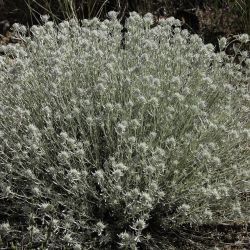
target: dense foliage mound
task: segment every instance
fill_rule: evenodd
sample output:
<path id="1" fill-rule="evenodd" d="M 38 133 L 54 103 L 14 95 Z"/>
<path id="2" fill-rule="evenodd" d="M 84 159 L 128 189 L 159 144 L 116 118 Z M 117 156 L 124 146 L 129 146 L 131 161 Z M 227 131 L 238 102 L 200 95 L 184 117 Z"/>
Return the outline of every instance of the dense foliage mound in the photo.
<path id="1" fill-rule="evenodd" d="M 249 205 L 245 197 L 249 191 L 249 105 L 250 97 L 248 93 L 250 61 L 242 51 L 240 59 L 245 66 L 237 65 L 222 51 L 228 41 L 220 39 L 221 52 L 216 54 L 211 44 L 205 45 L 199 37 L 179 28 L 180 22 L 170 17 L 151 30 L 152 16 L 148 14 L 142 18 L 133 12 L 127 23 L 128 31 L 122 39 L 121 27 L 115 13 L 110 13 L 110 19 L 100 23 L 99 19 L 85 20 L 80 24 L 73 20 L 61 22 L 58 26 L 44 18 L 44 26 L 32 26 L 30 38 L 25 36 L 25 27 L 16 24 L 14 28 L 20 43 L 1 47 L 4 54 L 0 60 L 0 247 L 14 246 L 35 248 L 43 246 L 52 249 L 119 249 L 168 249 L 169 243 L 167 232 L 179 232 L 183 224 L 194 225 L 232 221 L 249 221 Z M 243 43 L 249 40 L 248 35 L 238 37 Z"/>

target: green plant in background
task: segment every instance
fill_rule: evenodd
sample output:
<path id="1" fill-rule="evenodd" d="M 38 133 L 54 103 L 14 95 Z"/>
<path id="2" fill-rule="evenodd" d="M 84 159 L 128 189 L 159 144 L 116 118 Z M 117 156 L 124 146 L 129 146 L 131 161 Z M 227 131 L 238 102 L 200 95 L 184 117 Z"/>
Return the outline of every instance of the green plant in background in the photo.
<path id="1" fill-rule="evenodd" d="M 25 2 L 30 11 L 31 17 L 32 20 L 33 18 L 37 19 L 37 16 L 42 14 L 42 13 L 47 14 L 51 16 L 53 20 L 58 21 L 62 21 L 62 19 L 78 18 L 77 17 L 76 5 L 76 1 L 68 0 L 60 0 L 54 1 L 42 0 L 44 1 L 38 0 L 26 0 Z M 39 8 L 43 12 L 39 14 Z"/>
<path id="2" fill-rule="evenodd" d="M 230 0 L 226 1 L 228 6 L 234 10 L 242 17 L 244 21 L 245 27 L 249 28 L 249 23 L 250 21 L 249 16 L 250 8 L 249 1 L 245 0 Z"/>
<path id="3" fill-rule="evenodd" d="M 123 5 L 126 6 L 126 1 L 119 1 L 97 0 L 86 0 L 88 1 L 80 0 L 59 0 L 55 1 L 43 0 L 26 0 L 27 5 L 31 11 L 31 14 L 38 14 L 37 9 L 41 9 L 44 14 L 48 14 L 53 17 L 53 19 L 57 21 L 61 19 L 65 19 L 76 18 L 81 19 L 85 18 L 102 17 L 102 18 L 106 17 L 107 11 L 107 6 L 112 9 L 122 10 Z"/>
<path id="4" fill-rule="evenodd" d="M 235 1 L 235 3 L 236 6 L 240 11 L 244 21 L 244 24 L 246 28 L 245 30 L 250 34 L 250 1 L 246 0 L 239 0 Z"/>
<path id="5" fill-rule="evenodd" d="M 237 13 L 239 17 L 241 17 L 243 21 L 244 25 L 244 31 L 250 33 L 250 2 L 247 0 L 223 0 L 225 1 L 220 0 L 216 0 L 214 1 L 215 7 L 219 8 L 223 7 L 227 7 L 231 9 Z"/>
<path id="6" fill-rule="evenodd" d="M 227 39 L 220 40 L 221 53 L 214 53 L 213 44 L 204 45 L 201 38 L 181 29 L 179 21 L 170 17 L 151 30 L 152 15 L 148 14 L 141 18 L 137 13 L 131 13 L 127 26 L 125 49 L 121 49 L 121 25 L 116 18 L 116 13 L 110 12 L 110 20 L 100 22 L 97 18 L 82 21 L 80 26 L 76 20 L 65 21 L 57 25 L 43 17 L 44 25 L 31 27 L 32 37 L 25 37 L 26 28 L 21 25 L 14 25 L 15 34 L 23 43 L 0 47 L 4 54 L 0 60 L 0 247 L 9 247 L 13 244 L 20 248 L 31 248 L 118 249 L 168 249 L 172 243 L 168 233 L 182 234 L 184 225 L 188 224 L 192 226 L 213 223 L 236 221 L 247 222 L 249 218 L 249 203 L 244 197 L 249 191 L 249 141 L 250 135 L 248 118 L 250 97 L 248 92 L 249 84 L 250 61 L 242 54 L 246 67 L 234 64 L 224 51 L 227 45 Z M 250 38 L 246 34 L 238 37 L 242 43 L 248 42 Z"/>
<path id="7" fill-rule="evenodd" d="M 53 1 L 49 0 L 17 0 L 13 1 L 2 1 L 6 13 L 4 19 L 9 19 L 10 23 L 16 22 L 27 23 L 38 23 L 40 15 L 49 14 L 54 21 L 58 22 L 66 19 L 75 18 L 80 19 L 97 17 L 105 20 L 108 11 L 113 10 L 120 12 L 120 16 L 122 17 L 126 11 L 136 11 L 141 14 L 144 14 L 148 12 L 155 13 L 156 10 L 161 7 L 165 7 L 167 16 L 174 16 L 179 9 L 191 12 L 194 16 L 197 9 L 201 10 L 201 6 L 213 9 L 208 14 L 208 18 L 211 17 L 211 22 L 216 26 L 216 30 L 223 29 L 225 35 L 229 33 L 235 34 L 241 32 L 249 32 L 249 1 L 245 0 L 215 0 L 211 1 L 201 0 L 195 0 L 191 1 L 183 0 L 176 1 L 170 0 L 156 0 L 152 1 L 146 0 L 139 1 L 121 0 L 117 1 L 113 0 L 57 0 Z M 229 24 L 224 27 L 219 20 L 223 20 Z M 205 21 L 201 17 L 199 21 L 201 24 Z M 229 6 L 229 10 L 226 10 L 225 6 Z M 234 27 L 238 25 L 238 29 Z M 217 20 L 215 25 L 214 20 Z"/>

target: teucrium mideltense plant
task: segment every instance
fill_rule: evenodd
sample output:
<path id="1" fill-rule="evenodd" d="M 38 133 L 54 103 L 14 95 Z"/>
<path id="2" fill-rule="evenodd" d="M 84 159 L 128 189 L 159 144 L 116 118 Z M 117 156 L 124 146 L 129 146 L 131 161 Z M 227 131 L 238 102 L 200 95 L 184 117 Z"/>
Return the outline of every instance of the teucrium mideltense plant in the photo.
<path id="1" fill-rule="evenodd" d="M 16 34 L 22 42 L 1 47 L 6 55 L 0 57 L 0 165 L 0 236 L 0 246 L 8 246 L 15 242 L 28 247 L 37 247 L 87 249 L 136 249 L 150 246 L 156 249 L 165 242 L 164 231 L 179 230 L 183 224 L 200 225 L 204 223 L 215 223 L 238 220 L 249 221 L 249 204 L 244 196 L 249 192 L 249 89 L 249 76 L 250 60 L 245 58 L 245 67 L 236 64 L 222 51 L 216 54 L 211 44 L 205 45 L 199 37 L 180 29 L 180 21 L 170 18 L 151 29 L 152 16 L 148 14 L 143 18 L 132 12 L 126 26 L 128 31 L 125 35 L 125 49 L 121 48 L 121 26 L 115 17 L 100 23 L 99 19 L 83 20 L 80 25 L 74 20 L 61 22 L 58 26 L 47 20 L 44 25 L 31 27 L 31 37 L 25 37 L 25 28 L 15 25 Z"/>

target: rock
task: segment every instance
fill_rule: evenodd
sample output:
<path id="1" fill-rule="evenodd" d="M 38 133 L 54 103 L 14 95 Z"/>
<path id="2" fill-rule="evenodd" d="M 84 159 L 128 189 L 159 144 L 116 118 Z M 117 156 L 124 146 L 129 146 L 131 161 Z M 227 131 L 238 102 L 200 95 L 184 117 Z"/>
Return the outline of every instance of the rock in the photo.
<path id="1" fill-rule="evenodd" d="M 8 20 L 2 20 L 4 21 L 0 21 L 0 34 L 5 35 L 8 30 L 9 30 L 10 26 L 10 24 Z"/>

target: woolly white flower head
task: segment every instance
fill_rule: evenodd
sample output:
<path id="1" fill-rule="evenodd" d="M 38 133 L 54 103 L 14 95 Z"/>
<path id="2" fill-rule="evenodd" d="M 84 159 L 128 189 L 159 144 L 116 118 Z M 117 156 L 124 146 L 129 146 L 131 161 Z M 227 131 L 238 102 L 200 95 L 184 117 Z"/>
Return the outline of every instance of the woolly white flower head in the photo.
<path id="1" fill-rule="evenodd" d="M 249 35 L 247 34 L 241 34 L 239 37 L 239 41 L 242 43 L 247 43 L 249 40 Z"/>
<path id="2" fill-rule="evenodd" d="M 41 15 L 40 18 L 43 23 L 49 22 L 48 21 L 50 17 L 49 15 Z"/>
<path id="3" fill-rule="evenodd" d="M 107 16 L 112 20 L 118 19 L 117 18 L 117 17 L 119 13 L 114 11 L 109 11 L 111 12 L 108 12 Z"/>

